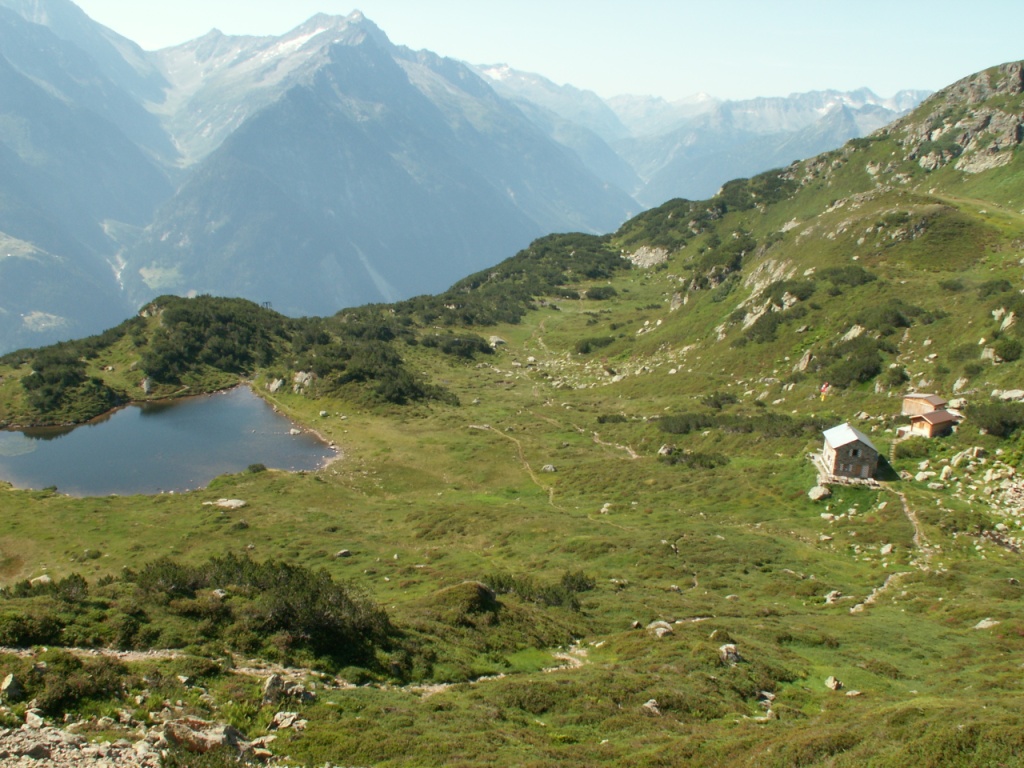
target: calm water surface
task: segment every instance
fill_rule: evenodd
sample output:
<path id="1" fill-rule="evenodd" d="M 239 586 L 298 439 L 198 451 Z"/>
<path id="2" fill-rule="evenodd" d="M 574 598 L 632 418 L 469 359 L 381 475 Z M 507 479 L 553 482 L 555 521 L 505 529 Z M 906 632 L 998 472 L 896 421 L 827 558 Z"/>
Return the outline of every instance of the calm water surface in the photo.
<path id="1" fill-rule="evenodd" d="M 118 494 L 150 494 L 165 491 L 181 491 L 202 487 L 221 474 L 238 472 L 255 463 L 278 469 L 313 470 L 336 453 L 310 433 L 289 434 L 294 425 L 243 386 L 226 393 L 125 407 L 93 423 L 72 428 L 50 428 L 11 432 L 0 430 L 0 478 L 19 488 L 43 488 L 56 485 L 60 492 L 78 496 Z"/>

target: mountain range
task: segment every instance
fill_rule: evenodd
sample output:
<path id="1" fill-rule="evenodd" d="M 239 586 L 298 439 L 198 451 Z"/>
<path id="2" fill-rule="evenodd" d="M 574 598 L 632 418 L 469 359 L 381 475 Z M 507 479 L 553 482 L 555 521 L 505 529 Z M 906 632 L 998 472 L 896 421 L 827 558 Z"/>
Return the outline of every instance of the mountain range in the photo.
<path id="1" fill-rule="evenodd" d="M 921 95 L 910 92 L 886 102 L 866 92 L 810 94 L 748 102 L 675 103 L 626 97 L 607 102 L 590 93 L 505 68 L 479 67 L 397 45 L 358 11 L 346 17 L 318 15 L 283 36 L 229 36 L 218 32 L 152 53 L 90 19 L 69 0 L 0 0 L 0 351 L 96 332 L 160 293 L 242 295 L 291 315 L 326 314 L 345 307 L 436 292 L 552 231 L 608 232 L 643 207 L 676 196 L 706 196 L 725 181 L 825 149 L 884 124 Z"/>

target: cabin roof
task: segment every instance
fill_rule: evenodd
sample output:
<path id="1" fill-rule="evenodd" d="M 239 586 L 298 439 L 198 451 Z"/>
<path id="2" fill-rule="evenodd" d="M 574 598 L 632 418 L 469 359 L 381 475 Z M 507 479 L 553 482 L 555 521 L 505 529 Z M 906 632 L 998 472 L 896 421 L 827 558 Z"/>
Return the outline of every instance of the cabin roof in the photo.
<path id="1" fill-rule="evenodd" d="M 838 448 L 853 442 L 861 442 L 877 453 L 877 450 L 866 435 L 847 423 L 844 423 L 824 431 L 823 434 L 826 442 L 833 448 Z"/>
<path id="2" fill-rule="evenodd" d="M 941 405 L 946 405 L 948 401 L 940 396 L 935 394 L 919 393 L 912 393 L 905 396 L 904 399 L 922 400 L 936 408 Z"/>
<path id="3" fill-rule="evenodd" d="M 932 425 L 948 423 L 957 421 L 957 417 L 948 411 L 942 410 L 934 410 L 929 412 L 911 417 L 911 421 L 918 420 L 923 420 Z"/>

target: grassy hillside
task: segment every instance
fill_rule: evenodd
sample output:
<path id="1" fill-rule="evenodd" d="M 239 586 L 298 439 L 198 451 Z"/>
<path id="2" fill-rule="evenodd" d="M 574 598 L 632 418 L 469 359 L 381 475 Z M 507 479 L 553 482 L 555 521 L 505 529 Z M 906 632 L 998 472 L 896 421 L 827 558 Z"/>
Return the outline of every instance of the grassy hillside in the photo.
<path id="1" fill-rule="evenodd" d="M 2 490 L 0 643 L 183 650 L 184 660 L 132 659 L 106 671 L 105 683 L 56 697 L 57 678 L 31 677 L 26 659 L 4 656 L 3 668 L 27 676 L 47 715 L 76 711 L 98 738 L 118 730 L 94 718 L 128 708 L 145 724 L 156 699 L 260 737 L 280 710 L 300 711 L 306 730 L 279 729 L 270 750 L 295 764 L 426 765 L 591 765 L 946 766 L 1021 765 L 1019 656 L 1023 650 L 1021 496 L 1017 490 L 1024 406 L 991 397 L 1021 382 L 1024 176 L 1011 118 L 1020 111 L 1020 66 L 1009 64 L 954 85 L 891 128 L 826 155 L 725 187 L 712 201 L 671 201 L 604 237 L 555 235 L 438 296 L 343 311 L 331 318 L 290 320 L 243 301 L 164 299 L 104 337 L 6 356 L 0 369 L 0 422 L 78 421 L 125 400 L 204 391 L 245 380 L 276 406 L 343 447 L 344 459 L 316 473 L 244 472 L 189 494 L 76 499 L 51 491 Z M 818 480 L 807 454 L 821 445 L 821 430 L 847 420 L 866 432 L 892 463 L 878 487 L 833 487 L 831 498 L 812 503 L 806 493 Z M 950 437 L 894 443 L 902 394 L 916 389 L 963 399 L 964 421 Z M 232 674 L 255 658 L 291 669 L 316 696 L 264 703 L 258 674 Z M 247 502 L 232 512 L 203 504 L 224 496 Z M 8 723 L 24 715 L 24 702 L 10 705 Z M 23 581 L 46 573 L 53 583 L 32 587 Z"/>

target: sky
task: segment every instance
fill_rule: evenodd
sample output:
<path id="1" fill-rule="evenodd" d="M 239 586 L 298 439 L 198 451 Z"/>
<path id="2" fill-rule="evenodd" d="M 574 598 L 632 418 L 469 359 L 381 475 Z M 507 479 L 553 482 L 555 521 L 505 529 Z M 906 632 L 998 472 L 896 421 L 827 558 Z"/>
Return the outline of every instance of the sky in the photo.
<path id="1" fill-rule="evenodd" d="M 625 93 L 679 99 L 701 92 L 728 99 L 776 96 L 829 88 L 847 91 L 866 86 L 885 98 L 902 89 L 935 90 L 986 67 L 1024 57 L 1024 2 L 1017 0 L 863 0 L 447 0 L 174 0 L 75 0 L 89 16 L 151 51 L 197 38 L 215 27 L 225 34 L 282 35 L 318 12 L 345 16 L 357 8 L 386 33 L 392 42 L 477 64 L 502 63 L 608 97 Z"/>

